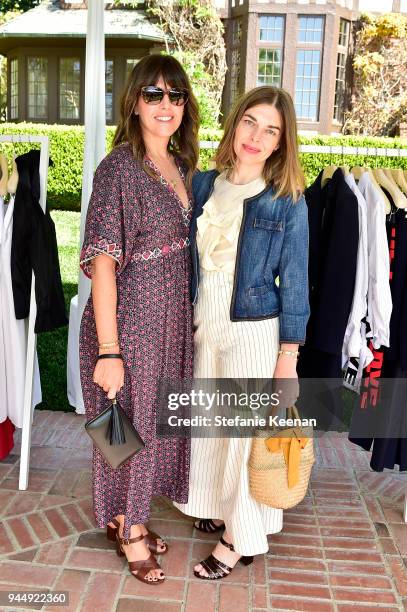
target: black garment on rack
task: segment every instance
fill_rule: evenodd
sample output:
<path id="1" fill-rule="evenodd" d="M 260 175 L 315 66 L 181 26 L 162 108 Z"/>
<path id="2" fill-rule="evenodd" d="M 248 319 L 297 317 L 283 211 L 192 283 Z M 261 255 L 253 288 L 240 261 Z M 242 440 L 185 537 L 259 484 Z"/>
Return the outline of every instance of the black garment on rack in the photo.
<path id="1" fill-rule="evenodd" d="M 322 171 L 312 185 L 304 193 L 308 207 L 309 231 L 309 274 L 310 316 L 307 327 L 306 346 L 334 355 L 341 355 L 344 337 L 353 299 L 359 238 L 358 201 L 355 195 L 347 184 L 342 171 L 339 167 L 325 186 L 321 188 Z"/>
<path id="2" fill-rule="evenodd" d="M 11 273 L 15 312 L 17 320 L 29 317 L 32 271 L 35 275 L 35 291 L 37 310 L 35 333 L 50 331 L 67 324 L 64 298 L 59 265 L 55 226 L 47 209 L 44 214 L 40 202 L 40 181 L 39 172 L 40 150 L 32 150 L 16 158 L 19 179 L 14 204 L 11 256 Z"/>
<path id="3" fill-rule="evenodd" d="M 318 416 L 318 427 L 326 431 L 343 422 L 344 407 L 340 391 L 335 391 L 331 382 L 326 382 L 324 391 L 324 379 L 341 379 L 342 346 L 353 298 L 356 273 L 357 255 L 359 239 L 359 222 L 357 198 L 346 182 L 342 170 L 338 168 L 325 185 L 321 187 L 322 170 L 314 182 L 304 193 L 308 209 L 309 231 L 309 276 L 310 318 L 308 322 L 305 346 L 301 347 L 297 370 L 300 379 L 311 378 L 320 379 L 316 388 L 323 399 L 324 411 Z M 299 409 L 308 415 L 309 407 L 312 403 L 304 394 L 300 394 Z"/>
<path id="4" fill-rule="evenodd" d="M 407 222 L 406 211 L 401 208 L 388 215 L 386 224 L 391 262 L 391 278 L 390 283 L 393 306 L 390 324 L 390 347 L 380 347 L 376 353 L 382 356 L 382 364 L 378 379 L 393 379 L 391 398 L 387 398 L 386 404 L 381 404 L 379 400 L 374 410 L 385 410 L 390 420 L 393 414 L 397 416 L 407 413 L 407 399 L 405 395 L 405 385 L 402 386 L 398 380 L 407 378 Z M 400 471 L 407 471 L 407 439 L 390 437 L 370 438 L 354 438 L 350 432 L 349 440 L 367 451 L 372 450 L 370 466 L 373 470 L 379 472 L 385 469 L 393 469 L 398 464 Z M 366 409 L 373 408 L 367 391 L 367 403 L 365 396 Z M 364 378 L 369 376 L 369 366 L 365 371 L 365 376 L 361 383 L 368 388 Z M 386 191 L 388 198 L 392 202 L 390 194 Z"/>

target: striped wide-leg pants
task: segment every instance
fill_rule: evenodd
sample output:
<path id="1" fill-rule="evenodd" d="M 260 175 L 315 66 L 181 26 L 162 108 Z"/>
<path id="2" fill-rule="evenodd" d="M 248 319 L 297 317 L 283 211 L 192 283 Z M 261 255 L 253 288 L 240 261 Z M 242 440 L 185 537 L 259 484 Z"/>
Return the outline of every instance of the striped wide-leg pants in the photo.
<path id="1" fill-rule="evenodd" d="M 252 555 L 264 553 L 269 550 L 267 535 L 281 531 L 283 520 L 283 512 L 256 502 L 250 495 L 247 466 L 251 444 L 251 438 L 193 438 L 192 442 L 189 490 L 189 500 L 187 504 L 173 504 L 184 513 L 199 518 L 223 519 L 236 551 L 242 555 Z M 195 335 L 194 377 L 198 379 L 213 378 L 273 378 L 279 346 L 279 333 L 278 318 L 254 321 L 230 322 L 230 307 L 233 285 L 233 277 L 226 273 L 201 270 L 199 297 L 194 313 Z"/>

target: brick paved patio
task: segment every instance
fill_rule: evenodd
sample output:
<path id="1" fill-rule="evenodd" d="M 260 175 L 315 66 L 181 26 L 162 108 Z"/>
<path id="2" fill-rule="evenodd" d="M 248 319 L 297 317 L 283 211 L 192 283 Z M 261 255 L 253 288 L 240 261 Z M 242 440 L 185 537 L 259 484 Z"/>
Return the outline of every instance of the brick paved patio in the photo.
<path id="1" fill-rule="evenodd" d="M 144 586 L 129 575 L 124 560 L 118 558 L 103 532 L 95 527 L 91 506 L 90 443 L 83 430 L 84 417 L 69 413 L 36 411 L 33 426 L 29 491 L 18 492 L 19 448 L 0 464 L 0 590 L 28 590 L 33 589 L 70 590 L 70 606 L 62 608 L 42 608 L 47 610 L 116 612 L 260 612 L 266 610 L 287 610 L 355 612 L 407 610 L 407 525 L 403 523 L 402 510 L 407 477 L 394 472 L 379 474 L 370 471 L 368 454 L 349 443 L 345 437 L 323 437 L 317 444 L 317 459 L 308 496 L 298 507 L 284 513 L 283 533 L 270 537 L 269 555 L 258 556 L 251 567 L 238 566 L 229 577 L 216 584 L 203 583 L 193 577 L 191 567 L 211 550 L 214 539 L 194 530 L 192 521 L 177 511 L 164 499 L 157 500 L 150 525 L 168 540 L 172 550 L 161 560 L 168 577 L 165 583 L 156 588 Z"/>

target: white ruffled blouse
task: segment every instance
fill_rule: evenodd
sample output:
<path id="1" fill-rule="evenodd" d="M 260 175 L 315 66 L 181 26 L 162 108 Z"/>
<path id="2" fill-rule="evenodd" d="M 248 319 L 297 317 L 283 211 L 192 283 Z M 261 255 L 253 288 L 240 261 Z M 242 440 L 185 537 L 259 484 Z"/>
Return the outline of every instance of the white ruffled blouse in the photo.
<path id="1" fill-rule="evenodd" d="M 221 173 L 215 180 L 213 192 L 203 208 L 203 213 L 197 218 L 197 243 L 201 268 L 210 271 L 220 271 L 232 274 L 234 273 L 238 239 L 243 213 L 243 203 L 244 199 L 254 196 L 261 192 L 265 187 L 264 179 L 260 177 L 242 185 L 233 184 L 226 179 L 226 173 Z"/>

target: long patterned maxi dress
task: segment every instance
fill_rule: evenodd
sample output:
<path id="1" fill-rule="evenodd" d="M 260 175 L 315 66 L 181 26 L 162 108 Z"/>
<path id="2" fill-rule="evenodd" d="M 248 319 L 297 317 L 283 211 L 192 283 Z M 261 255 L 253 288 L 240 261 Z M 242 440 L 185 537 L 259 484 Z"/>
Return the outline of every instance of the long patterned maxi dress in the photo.
<path id="1" fill-rule="evenodd" d="M 145 448 L 117 469 L 112 469 L 95 446 L 93 452 L 93 496 L 95 517 L 99 527 L 104 527 L 116 515 L 125 514 L 124 537 L 130 537 L 130 525 L 148 522 L 152 496 L 164 495 L 177 502 L 187 503 L 190 453 L 189 439 L 156 437 L 156 394 L 159 379 L 191 378 L 193 370 L 193 345 L 192 312 L 189 295 L 190 264 L 188 230 L 192 205 L 185 209 L 177 195 L 160 174 L 159 180 L 144 171 L 141 164 L 135 160 L 128 143 L 116 148 L 104 159 L 96 170 L 87 217 L 84 242 L 81 254 L 81 268 L 87 276 L 91 276 L 91 260 L 102 252 L 116 259 L 117 314 L 119 341 L 125 369 L 125 384 L 118 394 L 120 403 L 146 444 Z M 98 351 L 98 345 L 92 300 L 90 296 L 82 318 L 80 338 L 80 359 L 81 379 L 87 419 L 91 419 L 109 405 L 106 393 L 92 381 Z"/>

